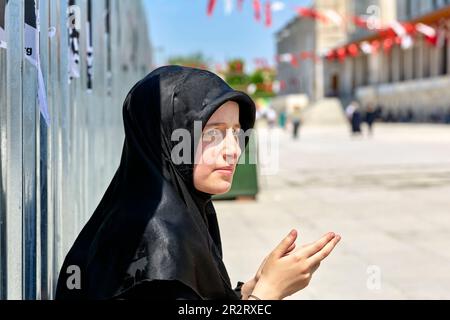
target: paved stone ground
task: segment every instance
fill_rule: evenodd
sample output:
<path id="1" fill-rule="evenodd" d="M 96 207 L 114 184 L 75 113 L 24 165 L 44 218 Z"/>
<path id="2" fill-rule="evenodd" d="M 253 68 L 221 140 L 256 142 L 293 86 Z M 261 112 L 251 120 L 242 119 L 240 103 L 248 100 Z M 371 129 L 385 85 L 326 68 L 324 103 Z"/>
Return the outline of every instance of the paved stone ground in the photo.
<path id="1" fill-rule="evenodd" d="M 300 234 L 299 245 L 315 240 L 328 231 L 340 233 L 343 239 L 331 256 L 325 261 L 314 275 L 309 287 L 289 299 L 450 299 L 450 126 L 416 125 L 392 125 L 378 124 L 374 138 L 350 138 L 347 127 L 343 126 L 303 128 L 300 141 L 293 141 L 287 133 L 280 131 L 280 167 L 277 175 L 260 177 L 260 191 L 257 201 L 215 201 L 221 227 L 225 262 L 233 282 L 250 278 L 254 273 L 263 259 L 292 228 L 297 228 Z M 380 286 L 376 287 L 378 278 Z"/>

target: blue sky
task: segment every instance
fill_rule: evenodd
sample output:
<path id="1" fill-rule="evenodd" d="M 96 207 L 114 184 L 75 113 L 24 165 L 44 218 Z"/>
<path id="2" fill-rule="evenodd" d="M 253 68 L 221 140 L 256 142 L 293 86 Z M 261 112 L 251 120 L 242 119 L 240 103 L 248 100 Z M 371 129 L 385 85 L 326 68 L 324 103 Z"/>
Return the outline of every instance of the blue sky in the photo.
<path id="1" fill-rule="evenodd" d="M 163 64 L 169 57 L 177 55 L 184 55 L 201 52 L 213 62 L 223 64 L 226 60 L 234 58 L 243 58 L 248 62 L 247 69 L 252 68 L 254 58 L 265 58 L 272 63 L 275 52 L 274 33 L 296 15 L 292 9 L 292 5 L 305 6 L 310 4 L 311 0 L 283 0 L 286 5 L 286 10 L 273 13 L 273 24 L 271 28 L 267 28 L 262 21 L 257 23 L 254 18 L 252 0 L 245 0 L 242 12 L 237 11 L 236 5 L 232 14 L 227 16 L 224 11 L 224 0 L 218 0 L 213 17 L 208 17 L 206 13 L 208 0 L 143 0 L 149 17 L 150 36 L 155 49 L 156 64 Z M 262 0 L 263 5 L 266 0 Z"/>

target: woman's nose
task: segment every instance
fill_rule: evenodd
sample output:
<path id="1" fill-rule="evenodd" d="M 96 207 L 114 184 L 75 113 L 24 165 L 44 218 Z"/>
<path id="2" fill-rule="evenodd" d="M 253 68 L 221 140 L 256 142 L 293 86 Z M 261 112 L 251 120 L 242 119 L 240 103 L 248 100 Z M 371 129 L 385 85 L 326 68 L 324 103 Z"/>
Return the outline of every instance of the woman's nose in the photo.
<path id="1" fill-rule="evenodd" d="M 224 155 L 225 159 L 227 162 L 232 161 L 231 165 L 232 164 L 235 164 L 237 161 L 241 153 L 239 142 L 233 132 L 233 130 L 228 130 L 224 141 L 225 142 L 224 151 Z"/>

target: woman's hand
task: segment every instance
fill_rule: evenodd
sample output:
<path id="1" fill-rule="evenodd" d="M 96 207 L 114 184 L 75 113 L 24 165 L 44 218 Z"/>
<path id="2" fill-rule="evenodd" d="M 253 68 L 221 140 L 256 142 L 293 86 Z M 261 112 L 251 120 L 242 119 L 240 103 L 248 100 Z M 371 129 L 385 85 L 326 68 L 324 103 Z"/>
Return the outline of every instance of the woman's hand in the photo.
<path id="1" fill-rule="evenodd" d="M 294 252 L 289 253 L 289 249 L 293 247 L 297 238 L 297 231 L 293 230 L 276 248 L 267 258 L 261 269 L 260 276 L 254 288 L 252 294 L 262 299 L 277 300 L 282 299 L 295 293 L 305 288 L 309 283 L 313 274 L 318 268 L 321 262 L 329 255 L 341 238 L 333 233 L 328 233 L 316 242 L 302 247 Z"/>
<path id="2" fill-rule="evenodd" d="M 250 295 L 252 294 L 255 287 L 261 276 L 262 271 L 265 264 L 269 256 L 267 256 L 263 261 L 259 268 L 254 277 L 245 283 L 241 288 L 242 300 L 247 300 Z M 287 250 L 284 254 L 284 255 L 288 255 L 296 248 L 295 239 L 294 242 Z"/>

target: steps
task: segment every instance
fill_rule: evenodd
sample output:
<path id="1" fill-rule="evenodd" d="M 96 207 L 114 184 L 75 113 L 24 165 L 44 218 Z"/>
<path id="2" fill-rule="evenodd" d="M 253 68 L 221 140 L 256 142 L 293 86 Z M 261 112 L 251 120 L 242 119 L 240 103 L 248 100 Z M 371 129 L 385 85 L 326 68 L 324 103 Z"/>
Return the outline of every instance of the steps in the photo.
<path id="1" fill-rule="evenodd" d="M 338 126 L 347 125 L 348 123 L 347 119 L 344 112 L 344 109 L 339 99 L 335 98 L 325 98 L 312 104 L 305 109 L 303 113 L 303 122 L 305 126 Z"/>

